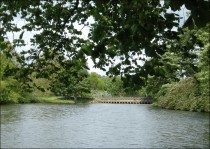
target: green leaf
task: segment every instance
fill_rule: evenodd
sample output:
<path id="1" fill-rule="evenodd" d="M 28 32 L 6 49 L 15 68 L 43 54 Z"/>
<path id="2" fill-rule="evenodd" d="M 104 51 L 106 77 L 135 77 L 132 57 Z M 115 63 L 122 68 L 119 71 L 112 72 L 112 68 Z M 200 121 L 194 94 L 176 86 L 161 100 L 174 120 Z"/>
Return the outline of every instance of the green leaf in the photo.
<path id="1" fill-rule="evenodd" d="M 22 39 L 24 32 L 23 30 L 19 36 L 19 39 Z"/>

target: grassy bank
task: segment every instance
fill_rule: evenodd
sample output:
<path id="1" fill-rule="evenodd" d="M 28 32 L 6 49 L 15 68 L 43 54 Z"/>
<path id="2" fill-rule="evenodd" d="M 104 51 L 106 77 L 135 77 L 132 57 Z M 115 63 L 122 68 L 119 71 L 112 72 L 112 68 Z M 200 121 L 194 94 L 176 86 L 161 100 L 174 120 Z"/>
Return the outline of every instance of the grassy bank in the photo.
<path id="1" fill-rule="evenodd" d="M 72 99 L 68 99 L 63 97 L 53 96 L 49 96 L 51 97 L 37 97 L 38 102 L 41 103 L 47 103 L 62 104 L 71 104 L 86 103 L 93 103 L 93 99 L 87 98 L 83 98 L 85 99 L 80 98 L 76 100 Z"/>

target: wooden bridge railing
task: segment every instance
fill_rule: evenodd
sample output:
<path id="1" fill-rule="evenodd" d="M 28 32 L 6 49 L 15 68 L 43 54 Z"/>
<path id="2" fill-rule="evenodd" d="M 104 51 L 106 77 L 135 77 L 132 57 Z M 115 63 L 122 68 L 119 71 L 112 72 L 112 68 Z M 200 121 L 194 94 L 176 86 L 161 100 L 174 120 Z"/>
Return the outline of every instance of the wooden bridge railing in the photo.
<path id="1" fill-rule="evenodd" d="M 98 99 L 105 100 L 151 100 L 154 98 L 150 97 L 101 97 Z"/>

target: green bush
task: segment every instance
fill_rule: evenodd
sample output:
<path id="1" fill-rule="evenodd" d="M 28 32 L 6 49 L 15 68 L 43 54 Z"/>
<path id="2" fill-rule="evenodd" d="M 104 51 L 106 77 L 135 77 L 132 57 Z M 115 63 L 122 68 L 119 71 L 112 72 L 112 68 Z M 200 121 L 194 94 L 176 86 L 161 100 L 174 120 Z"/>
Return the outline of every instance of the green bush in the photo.
<path id="1" fill-rule="evenodd" d="M 23 96 L 19 98 L 18 99 L 18 103 L 39 103 L 40 102 L 39 99 L 34 97 L 30 95 L 29 95 L 25 97 Z"/>
<path id="2" fill-rule="evenodd" d="M 199 91 L 200 91 L 200 85 L 196 78 L 191 77 L 178 81 L 180 82 L 169 84 L 163 85 L 161 89 L 158 93 L 157 105 L 160 107 L 168 109 L 181 110 L 193 111 L 204 112 L 210 112 L 209 107 L 209 102 L 207 96 L 203 96 Z"/>
<path id="3" fill-rule="evenodd" d="M 31 95 L 31 93 L 26 92 L 22 90 L 18 81 L 14 79 L 10 78 L 9 78 L 5 80 L 0 82 L 1 83 L 0 88 L 0 104 L 4 104 L 17 103 L 34 103 L 39 102 L 35 97 Z"/>
<path id="4" fill-rule="evenodd" d="M 14 90 L 13 90 L 11 85 L 16 82 L 13 81 L 15 80 L 10 80 L 12 79 L 5 81 L 1 81 L 0 84 L 1 82 L 0 89 L 0 93 L 1 97 L 0 100 L 0 104 L 13 103 L 18 103 L 18 98 L 20 98 L 20 94 Z"/>

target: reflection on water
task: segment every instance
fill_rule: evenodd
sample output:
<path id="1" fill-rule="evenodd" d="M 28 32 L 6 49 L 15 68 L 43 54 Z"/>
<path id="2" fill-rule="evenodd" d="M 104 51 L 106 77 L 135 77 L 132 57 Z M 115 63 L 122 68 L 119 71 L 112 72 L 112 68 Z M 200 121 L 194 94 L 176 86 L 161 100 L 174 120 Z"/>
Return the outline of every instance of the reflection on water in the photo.
<path id="1" fill-rule="evenodd" d="M 16 147 L 24 148 L 86 148 L 163 148 L 186 148 L 209 148 L 209 115 L 206 113 L 201 113 L 178 111 L 173 111 L 153 108 L 149 105 L 104 104 L 57 105 L 55 104 L 28 104 L 24 105 L 5 105 L 1 106 L 1 148 L 18 148 Z"/>
<path id="2" fill-rule="evenodd" d="M 18 106 L 16 105 L 3 105 L 5 106 L 1 106 L 1 125 L 4 124 L 10 124 L 10 123 L 12 124 L 16 122 L 20 121 L 21 116 L 21 112 Z"/>

